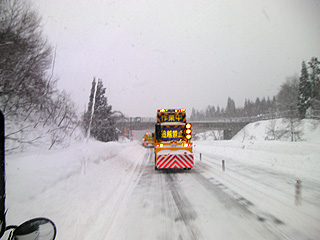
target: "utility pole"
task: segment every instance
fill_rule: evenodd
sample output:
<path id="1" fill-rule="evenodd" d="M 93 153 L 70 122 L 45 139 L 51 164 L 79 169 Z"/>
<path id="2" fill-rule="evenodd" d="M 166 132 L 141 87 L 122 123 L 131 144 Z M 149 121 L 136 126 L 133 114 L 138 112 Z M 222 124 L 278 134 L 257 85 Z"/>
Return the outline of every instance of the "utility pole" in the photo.
<path id="1" fill-rule="evenodd" d="M 95 89 L 93 97 L 93 103 L 91 109 L 91 113 L 90 117 L 89 126 L 87 134 L 87 143 L 90 136 L 91 126 L 92 122 L 93 114 L 95 103 L 95 99 L 97 88 L 97 84 L 98 86 L 97 82 L 95 85 Z"/>

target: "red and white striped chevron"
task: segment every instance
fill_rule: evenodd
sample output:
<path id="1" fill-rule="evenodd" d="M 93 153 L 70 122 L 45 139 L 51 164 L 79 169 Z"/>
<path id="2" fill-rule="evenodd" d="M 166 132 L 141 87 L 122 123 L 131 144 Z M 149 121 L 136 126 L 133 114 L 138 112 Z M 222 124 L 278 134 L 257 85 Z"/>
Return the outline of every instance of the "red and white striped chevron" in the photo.
<path id="1" fill-rule="evenodd" d="M 158 155 L 157 158 L 157 168 L 161 169 L 176 168 L 193 168 L 194 163 L 194 159 L 192 154 L 175 154 L 177 155 L 171 154 L 167 154 L 169 155 Z"/>

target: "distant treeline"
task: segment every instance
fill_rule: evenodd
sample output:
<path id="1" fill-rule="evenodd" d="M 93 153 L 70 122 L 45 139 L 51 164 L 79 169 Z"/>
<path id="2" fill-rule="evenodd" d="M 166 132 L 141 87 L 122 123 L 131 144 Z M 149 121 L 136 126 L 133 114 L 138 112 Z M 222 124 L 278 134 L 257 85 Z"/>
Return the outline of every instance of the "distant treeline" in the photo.
<path id="1" fill-rule="evenodd" d="M 226 109 L 210 105 L 204 110 L 197 110 L 193 108 L 191 113 L 190 120 L 195 121 L 211 120 L 219 118 L 250 117 L 254 117 L 267 115 L 273 117 L 284 116 L 292 118 L 320 117 L 320 63 L 316 57 L 312 57 L 307 65 L 304 60 L 302 63 L 302 67 L 300 76 L 297 75 L 287 78 L 285 82 L 281 86 L 277 95 L 272 97 L 262 98 L 257 97 L 255 101 L 248 99 L 245 100 L 244 107 L 237 108 L 234 100 L 228 96 Z"/>
<path id="2" fill-rule="evenodd" d="M 191 113 L 190 120 L 197 121 L 206 120 L 210 120 L 218 118 L 246 117 L 256 116 L 262 114 L 267 114 L 271 113 L 276 112 L 276 97 L 271 98 L 273 99 L 263 97 L 262 99 L 258 98 L 254 101 L 247 99 L 245 101 L 244 108 L 237 108 L 234 100 L 229 97 L 227 101 L 227 108 L 222 108 L 208 105 L 205 110 L 198 111 L 193 108 Z"/>

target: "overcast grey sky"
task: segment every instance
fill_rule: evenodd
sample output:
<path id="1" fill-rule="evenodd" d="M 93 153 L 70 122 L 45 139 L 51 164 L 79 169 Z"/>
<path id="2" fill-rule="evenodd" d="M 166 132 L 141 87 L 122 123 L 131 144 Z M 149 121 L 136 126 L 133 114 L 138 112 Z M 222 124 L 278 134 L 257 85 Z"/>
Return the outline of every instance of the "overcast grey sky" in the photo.
<path id="1" fill-rule="evenodd" d="M 201 110 L 210 105 L 225 107 L 229 96 L 234 99 L 237 107 L 243 106 L 246 97 L 254 101 L 257 97 L 271 97 L 275 95 L 286 78 L 300 73 L 302 60 L 309 61 L 313 56 L 320 57 L 320 1 L 306 0 L 228 0 L 117 0 L 113 1 L 83 0 L 33 0 L 33 4 L 42 17 L 44 32 L 52 46 L 56 46 L 55 76 L 59 78 L 58 87 L 67 90 L 82 111 L 87 104 L 93 77 L 101 78 L 107 90 L 108 103 L 128 116 L 147 116 L 154 117 L 158 108 L 185 108 L 190 115 L 192 107 Z"/>

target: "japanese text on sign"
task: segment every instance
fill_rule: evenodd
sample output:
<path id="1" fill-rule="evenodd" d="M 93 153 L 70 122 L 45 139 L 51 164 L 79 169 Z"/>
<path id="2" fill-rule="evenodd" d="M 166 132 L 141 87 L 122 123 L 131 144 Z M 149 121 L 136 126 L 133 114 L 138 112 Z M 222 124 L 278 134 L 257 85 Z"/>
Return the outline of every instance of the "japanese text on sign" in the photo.
<path id="1" fill-rule="evenodd" d="M 183 132 L 181 128 L 171 128 L 167 129 L 162 129 L 161 132 L 161 136 L 162 140 L 173 140 L 178 139 L 183 137 Z"/>
<path id="2" fill-rule="evenodd" d="M 166 115 L 161 115 L 160 117 L 160 121 L 163 122 L 183 122 L 183 114 L 164 114 Z"/>

